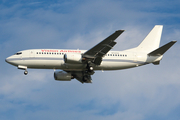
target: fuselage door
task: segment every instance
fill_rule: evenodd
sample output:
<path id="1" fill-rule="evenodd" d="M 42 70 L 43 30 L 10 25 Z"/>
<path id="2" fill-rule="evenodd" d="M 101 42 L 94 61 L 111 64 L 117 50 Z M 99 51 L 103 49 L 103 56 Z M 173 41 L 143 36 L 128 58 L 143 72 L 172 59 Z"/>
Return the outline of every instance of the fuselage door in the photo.
<path id="1" fill-rule="evenodd" d="M 30 51 L 29 56 L 30 58 L 34 58 L 34 51 Z"/>

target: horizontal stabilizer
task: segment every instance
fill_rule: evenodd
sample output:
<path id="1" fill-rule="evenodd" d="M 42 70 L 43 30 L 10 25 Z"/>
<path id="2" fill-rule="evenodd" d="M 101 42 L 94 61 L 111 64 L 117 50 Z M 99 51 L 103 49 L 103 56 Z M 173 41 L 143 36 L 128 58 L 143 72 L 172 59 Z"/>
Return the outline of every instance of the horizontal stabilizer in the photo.
<path id="1" fill-rule="evenodd" d="M 172 41 L 159 48 L 153 51 L 148 54 L 150 56 L 160 56 L 164 54 L 169 48 L 177 42 L 178 41 Z"/>

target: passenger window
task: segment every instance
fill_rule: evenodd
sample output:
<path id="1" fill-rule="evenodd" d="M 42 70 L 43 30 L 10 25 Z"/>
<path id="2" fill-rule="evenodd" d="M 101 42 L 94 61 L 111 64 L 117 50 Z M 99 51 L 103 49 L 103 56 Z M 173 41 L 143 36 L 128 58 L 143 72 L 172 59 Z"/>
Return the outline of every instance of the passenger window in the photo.
<path id="1" fill-rule="evenodd" d="M 38 53 L 41 54 L 41 52 Z"/>

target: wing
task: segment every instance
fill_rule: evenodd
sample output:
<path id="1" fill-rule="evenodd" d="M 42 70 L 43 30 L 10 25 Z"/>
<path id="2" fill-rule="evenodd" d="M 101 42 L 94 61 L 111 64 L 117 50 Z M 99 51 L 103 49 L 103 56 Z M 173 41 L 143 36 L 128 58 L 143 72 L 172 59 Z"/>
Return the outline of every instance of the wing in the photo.
<path id="1" fill-rule="evenodd" d="M 120 34 L 124 32 L 124 30 L 119 30 L 113 33 L 113 34 L 108 37 L 92 48 L 84 53 L 83 56 L 84 60 L 87 61 L 91 60 L 94 64 L 99 65 L 101 64 L 102 58 L 105 54 L 106 55 L 107 52 L 111 50 L 114 45 L 116 44 L 115 40 Z"/>
<path id="2" fill-rule="evenodd" d="M 104 40 L 102 41 L 98 44 L 89 50 L 85 52 L 82 56 L 83 58 L 83 62 L 87 63 L 87 65 L 86 70 L 82 71 L 69 71 L 67 72 L 71 72 L 72 76 L 82 83 L 92 83 L 91 75 L 95 74 L 94 73 L 93 68 L 94 65 L 92 64 L 99 65 L 100 65 L 102 61 L 102 57 L 106 54 L 107 54 L 108 51 L 112 49 L 112 47 L 116 44 L 115 40 L 120 34 L 124 32 L 124 30 L 119 30 L 115 32 Z"/>

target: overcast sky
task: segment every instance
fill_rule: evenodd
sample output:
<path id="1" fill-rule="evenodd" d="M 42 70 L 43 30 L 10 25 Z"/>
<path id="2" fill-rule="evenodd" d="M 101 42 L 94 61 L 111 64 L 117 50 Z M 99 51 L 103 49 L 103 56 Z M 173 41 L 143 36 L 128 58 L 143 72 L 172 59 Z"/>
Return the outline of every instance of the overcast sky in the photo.
<path id="1" fill-rule="evenodd" d="M 179 41 L 180 37 L 180 0 L 136 0 L 136 2 L 132 0 L 57 0 L 50 1 L 48 0 L 2 0 L 0 3 L 0 83 L 0 120 L 31 120 L 42 119 L 46 120 L 53 119 L 70 120 L 74 119 L 83 120 L 90 120 L 94 119 L 103 120 L 157 120 L 161 119 L 166 120 L 175 120 L 180 119 L 180 53 L 180 45 Z M 131 69 L 115 71 L 106 71 L 104 72 L 98 71 L 92 76 L 93 84 L 82 84 L 75 79 L 70 82 L 65 82 L 55 81 L 53 77 L 53 70 L 45 70 L 29 69 L 29 73 L 26 77 L 22 70 L 18 70 L 17 68 L 6 63 L 5 58 L 20 50 L 48 48 L 55 49 L 89 49 L 108 36 L 117 30 L 122 29 L 126 31 L 117 39 L 117 43 L 113 50 L 123 50 L 135 47 L 141 42 L 155 25 L 164 25 L 161 42 L 161 46 L 173 40 L 177 40 L 177 42 L 164 56 L 160 64 L 156 66 L 152 64 Z"/>

